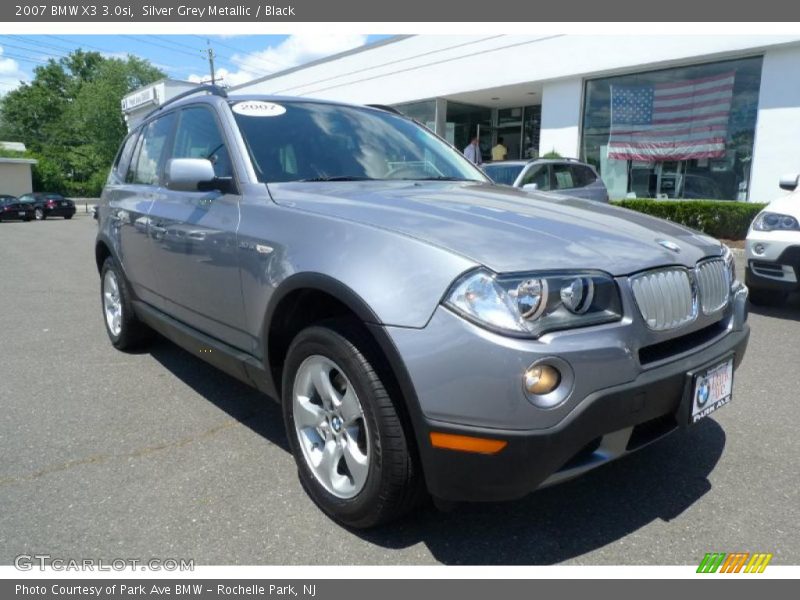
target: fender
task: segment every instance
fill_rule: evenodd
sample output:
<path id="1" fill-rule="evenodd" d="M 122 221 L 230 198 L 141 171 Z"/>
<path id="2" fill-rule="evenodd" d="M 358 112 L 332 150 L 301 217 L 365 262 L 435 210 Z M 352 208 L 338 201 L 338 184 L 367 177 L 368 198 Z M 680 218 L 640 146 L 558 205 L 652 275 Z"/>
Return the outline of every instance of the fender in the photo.
<path id="1" fill-rule="evenodd" d="M 385 329 L 379 317 L 357 293 L 336 279 L 320 273 L 304 272 L 291 275 L 275 290 L 268 306 L 263 329 L 262 349 L 267 373 L 271 373 L 268 352 L 270 330 L 274 314 L 281 301 L 294 291 L 301 289 L 309 289 L 324 292 L 335 298 L 347 307 L 363 322 L 386 361 L 386 365 L 397 384 L 416 439 L 417 451 L 425 451 L 428 428 L 422 413 L 416 391 L 407 369 L 393 341 Z"/>

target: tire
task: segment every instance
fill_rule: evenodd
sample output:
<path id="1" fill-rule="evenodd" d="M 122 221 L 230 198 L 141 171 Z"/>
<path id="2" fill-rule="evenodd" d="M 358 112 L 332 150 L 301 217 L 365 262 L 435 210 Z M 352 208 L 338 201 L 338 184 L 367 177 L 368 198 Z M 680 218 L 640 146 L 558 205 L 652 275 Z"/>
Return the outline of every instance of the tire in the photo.
<path id="1" fill-rule="evenodd" d="M 782 291 L 751 287 L 749 290 L 749 299 L 751 303 L 757 306 L 777 306 L 781 305 L 786 301 L 788 294 Z"/>
<path id="2" fill-rule="evenodd" d="M 34 213 L 34 219 L 42 221 L 46 219 L 46 214 L 45 214 L 43 209 L 39 208 L 35 208 Z"/>
<path id="3" fill-rule="evenodd" d="M 63 218 L 66 220 L 71 220 L 73 215 L 68 215 Z"/>
<path id="4" fill-rule="evenodd" d="M 140 348 L 152 339 L 152 330 L 140 321 L 136 316 L 132 307 L 129 287 L 121 271 L 113 257 L 108 257 L 105 261 L 101 270 L 101 309 L 106 331 L 113 346 L 118 350 L 125 351 Z M 111 304 L 117 307 L 117 311 L 110 311 Z M 119 312 L 115 319 L 110 312 Z"/>
<path id="5" fill-rule="evenodd" d="M 291 343 L 283 370 L 282 403 L 287 435 L 303 487 L 315 503 L 334 520 L 352 528 L 369 528 L 397 519 L 413 508 L 424 496 L 424 488 L 413 442 L 413 433 L 398 404 L 399 399 L 391 396 L 376 369 L 381 361 L 368 335 L 356 323 L 336 319 L 303 329 Z M 328 369 L 327 384 L 342 398 L 351 397 L 340 405 L 341 416 L 337 435 L 336 417 L 323 409 L 318 387 L 307 374 L 317 368 Z M 298 408 L 302 404 L 308 406 L 315 405 L 327 424 L 316 427 L 307 424 L 316 420 L 306 409 Z M 339 468 L 324 469 L 324 456 L 331 448 L 340 449 L 339 457 L 328 461 Z M 353 419 L 354 405 L 361 409 L 361 417 Z M 358 470 L 350 470 L 350 464 L 358 464 Z M 314 467 L 313 458 L 318 458 L 320 466 Z M 334 473 L 333 477 L 325 477 L 324 471 Z M 358 459 L 366 457 L 366 468 Z M 351 402 L 353 391 L 357 402 Z"/>

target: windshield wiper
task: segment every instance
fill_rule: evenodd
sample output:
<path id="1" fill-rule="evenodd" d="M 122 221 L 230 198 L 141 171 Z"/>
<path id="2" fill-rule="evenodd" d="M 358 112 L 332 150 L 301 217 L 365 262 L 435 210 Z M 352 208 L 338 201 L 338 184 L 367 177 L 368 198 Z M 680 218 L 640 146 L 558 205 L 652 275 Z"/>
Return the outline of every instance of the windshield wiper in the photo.
<path id="1" fill-rule="evenodd" d="M 375 178 L 368 177 L 364 176 L 326 176 L 322 177 L 318 177 L 301 179 L 298 181 L 305 182 L 319 182 L 342 181 L 368 181 L 375 180 Z"/>

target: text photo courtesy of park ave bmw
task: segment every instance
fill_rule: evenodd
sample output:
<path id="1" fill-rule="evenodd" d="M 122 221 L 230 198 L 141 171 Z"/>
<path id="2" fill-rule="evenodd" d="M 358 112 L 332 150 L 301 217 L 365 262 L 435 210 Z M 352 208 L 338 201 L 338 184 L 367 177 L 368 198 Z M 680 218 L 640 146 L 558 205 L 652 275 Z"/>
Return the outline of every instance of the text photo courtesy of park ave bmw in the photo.
<path id="1" fill-rule="evenodd" d="M 0 585 L 18 597 L 282 596 L 307 598 L 381 594 L 390 578 L 397 594 L 491 595 L 488 578 L 503 578 L 509 595 L 529 577 L 568 578 L 576 594 L 587 577 L 638 578 L 771 582 L 800 575 L 800 471 L 797 467 L 800 370 L 800 81 L 800 28 L 732 25 L 724 35 L 677 22 L 673 31 L 617 24 L 455 23 L 404 24 L 402 29 L 364 8 L 368 22 L 313 22 L 305 1 L 265 19 L 263 3 L 66 4 L 26 5 L 0 25 L 0 470 Z M 424 589 L 424 565 L 443 587 Z"/>

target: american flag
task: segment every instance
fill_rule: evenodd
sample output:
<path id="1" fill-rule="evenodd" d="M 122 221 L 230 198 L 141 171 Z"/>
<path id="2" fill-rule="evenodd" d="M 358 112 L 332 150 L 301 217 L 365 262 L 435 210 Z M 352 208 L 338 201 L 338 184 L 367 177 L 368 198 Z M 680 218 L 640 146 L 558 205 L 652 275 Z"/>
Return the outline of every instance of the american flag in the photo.
<path id="1" fill-rule="evenodd" d="M 611 85 L 611 125 L 607 156 L 613 159 L 650 161 L 681 160 L 695 158 L 716 158 L 724 155 L 733 91 L 735 72 L 731 72 L 703 78 L 650 85 L 628 86 Z"/>

